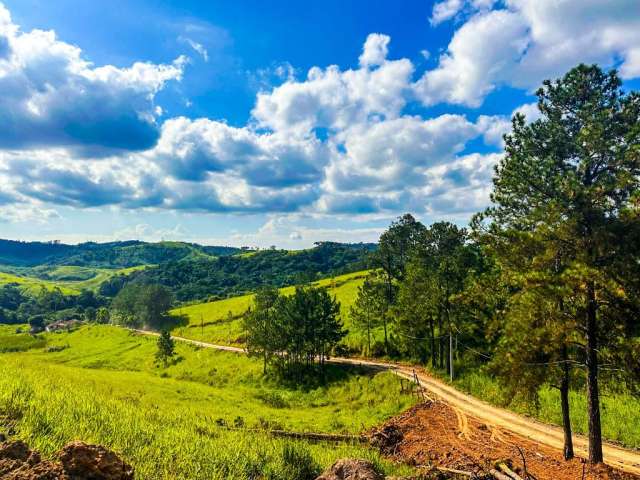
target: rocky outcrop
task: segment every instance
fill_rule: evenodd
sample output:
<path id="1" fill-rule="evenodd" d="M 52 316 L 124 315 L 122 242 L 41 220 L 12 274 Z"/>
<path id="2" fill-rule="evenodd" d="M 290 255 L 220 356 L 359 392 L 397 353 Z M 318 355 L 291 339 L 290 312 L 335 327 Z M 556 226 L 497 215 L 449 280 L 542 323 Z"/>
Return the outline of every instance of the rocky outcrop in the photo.
<path id="1" fill-rule="evenodd" d="M 91 445 L 80 442 L 74 442 L 67 445 L 56 455 L 57 461 L 42 460 L 38 452 L 32 451 L 23 441 L 13 441 L 0 444 L 0 478 L 8 480 L 134 480 L 133 468 L 121 459 L 113 452 L 99 445 Z"/>

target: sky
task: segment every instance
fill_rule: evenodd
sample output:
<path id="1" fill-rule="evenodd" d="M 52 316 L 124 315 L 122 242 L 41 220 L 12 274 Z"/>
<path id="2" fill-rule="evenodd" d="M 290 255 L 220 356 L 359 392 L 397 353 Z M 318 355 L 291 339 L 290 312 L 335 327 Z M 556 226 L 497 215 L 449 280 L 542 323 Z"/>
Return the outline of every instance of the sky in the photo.
<path id="1" fill-rule="evenodd" d="M 633 0 L 459 0 L 428 1 L 328 0 L 321 2 L 280 1 L 58 0 L 0 0 L 0 238 L 76 242 L 138 239 L 150 241 L 179 240 L 220 245 L 305 248 L 317 241 L 373 242 L 395 217 L 409 211 L 426 224 L 444 219 L 464 226 L 474 213 L 488 207 L 493 169 L 503 153 L 502 135 L 509 131 L 512 114 L 522 112 L 530 122 L 538 119 L 534 93 L 544 79 L 555 79 L 580 62 L 618 69 L 626 90 L 640 89 L 640 2 Z"/>

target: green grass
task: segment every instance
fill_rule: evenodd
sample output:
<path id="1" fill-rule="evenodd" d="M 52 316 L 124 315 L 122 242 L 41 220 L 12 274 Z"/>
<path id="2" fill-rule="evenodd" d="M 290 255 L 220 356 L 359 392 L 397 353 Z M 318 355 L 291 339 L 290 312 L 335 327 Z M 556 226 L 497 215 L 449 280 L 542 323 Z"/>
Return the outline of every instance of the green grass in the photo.
<path id="1" fill-rule="evenodd" d="M 85 289 L 92 290 L 96 290 L 103 282 L 116 275 L 128 275 L 136 271 L 142 270 L 149 267 L 146 265 L 117 269 L 104 269 L 81 267 L 69 267 L 71 266 L 58 267 L 55 272 L 56 274 L 60 275 L 60 268 L 63 272 L 69 269 L 86 269 L 86 274 L 91 275 L 92 272 L 94 276 L 88 276 L 85 279 L 77 281 L 70 280 L 66 281 L 61 279 L 58 283 L 69 288 L 73 288 L 77 290 L 81 290 Z"/>
<path id="2" fill-rule="evenodd" d="M 137 468 L 138 478 L 255 478 L 255 472 L 260 470 L 268 478 L 300 478 L 287 465 L 287 459 L 296 458 L 295 463 L 311 463 L 316 472 L 341 457 L 369 458 L 390 473 L 403 470 L 382 460 L 376 452 L 359 445 L 329 445 L 274 439 L 263 433 L 227 430 L 218 424 L 241 424 L 249 428 L 281 428 L 298 431 L 333 432 L 360 432 L 407 408 L 414 400 L 400 393 L 397 379 L 390 373 L 369 374 L 332 367 L 329 385 L 306 389 L 286 388 L 262 375 L 260 362 L 241 355 L 198 348 L 185 344 L 177 344 L 179 360 L 165 370 L 154 365 L 155 339 L 136 335 L 115 327 L 90 325 L 71 333 L 46 334 L 47 348 L 0 355 L 0 418 L 7 416 L 17 420 L 14 428 L 19 436 L 48 456 L 69 440 L 77 439 L 104 444 L 120 452 Z"/>
<path id="3" fill-rule="evenodd" d="M 67 286 L 53 281 L 49 281 L 36 278 L 19 275 L 11 273 L 0 272 L 0 286 L 5 284 L 16 283 L 22 288 L 30 292 L 36 292 L 43 288 L 48 290 L 52 290 L 58 286 L 61 290 L 64 295 L 75 295 L 79 294 L 79 290 Z"/>
<path id="4" fill-rule="evenodd" d="M 252 304 L 254 295 L 244 295 L 212 302 L 202 303 L 178 308 L 170 312 L 176 315 L 183 315 L 187 317 L 188 325 L 175 329 L 172 334 L 193 339 L 221 344 L 244 344 L 241 316 Z M 341 304 L 341 317 L 348 333 L 342 343 L 355 350 L 361 350 L 365 341 L 364 335 L 351 327 L 349 311 L 357 296 L 357 289 L 363 283 L 368 271 L 361 271 L 315 282 L 314 285 L 327 287 L 329 291 Z M 284 295 L 293 293 L 295 287 L 286 287 L 280 290 Z M 373 333 L 375 338 L 381 338 L 382 328 Z"/>
<path id="5" fill-rule="evenodd" d="M 29 324 L 4 324 L 0 323 L 0 335 L 11 335 L 15 334 L 18 329 L 25 332 L 29 330 Z"/>
<path id="6" fill-rule="evenodd" d="M 16 334 L 15 333 L 5 334 L 0 333 L 0 353 L 13 352 L 21 352 L 36 348 L 43 348 L 46 344 L 46 340 L 41 336 L 32 336 L 26 333 Z"/>
<path id="7" fill-rule="evenodd" d="M 539 406 L 537 410 L 530 405 L 516 398 L 506 398 L 497 380 L 482 372 L 465 372 L 453 383 L 460 389 L 492 404 L 506 407 L 514 411 L 531 416 L 543 422 L 558 425 L 562 424 L 559 393 L 557 389 L 546 387 L 542 388 L 539 394 Z M 640 399 L 624 393 L 604 393 L 601 397 L 601 408 L 603 436 L 609 440 L 615 441 L 632 448 L 640 448 Z M 586 434 L 588 430 L 586 395 L 581 391 L 571 391 L 570 396 L 570 409 L 572 428 L 575 433 Z"/>
<path id="8" fill-rule="evenodd" d="M 0 324 L 0 353 L 15 352 L 23 352 L 32 349 L 45 347 L 46 343 L 46 339 L 42 335 L 34 336 L 24 332 L 29 332 L 29 325 L 25 324 L 16 324 L 14 325 Z"/>
<path id="9" fill-rule="evenodd" d="M 57 287 L 66 295 L 78 295 L 82 289 L 96 290 L 103 282 L 116 275 L 127 275 L 135 271 L 146 268 L 148 266 L 140 266 L 118 269 L 111 269 L 76 266 L 43 266 L 31 268 L 19 268 L 15 267 L 7 268 L 1 267 L 7 271 L 0 272 L 0 286 L 5 284 L 16 283 L 29 292 L 37 292 L 43 287 L 48 290 L 52 290 Z"/>

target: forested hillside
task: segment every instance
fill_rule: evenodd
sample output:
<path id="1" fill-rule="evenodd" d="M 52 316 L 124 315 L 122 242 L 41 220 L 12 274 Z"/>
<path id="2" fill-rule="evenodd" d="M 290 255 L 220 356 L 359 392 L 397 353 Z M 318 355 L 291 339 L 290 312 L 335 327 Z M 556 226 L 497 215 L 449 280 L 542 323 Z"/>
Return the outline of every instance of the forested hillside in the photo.
<path id="1" fill-rule="evenodd" d="M 244 251 L 228 247 L 207 247 L 183 243 L 167 243 L 121 242 L 110 244 L 83 244 L 76 247 L 68 245 L 3 241 L 4 253 L 13 255 L 14 265 L 0 265 L 0 320 L 12 323 L 26 323 L 32 320 L 37 327 L 60 320 L 82 319 L 95 320 L 96 310 L 109 305 L 111 300 L 127 285 L 152 285 L 164 287 L 172 302 L 216 299 L 251 292 L 262 286 L 283 287 L 359 270 L 367 267 L 369 255 L 376 245 L 360 244 L 320 243 L 313 248 L 299 251 L 276 250 Z M 76 265 L 83 262 L 87 264 L 105 262 L 109 264 L 149 262 L 139 266 L 124 268 L 104 268 Z M 32 266 L 15 266 L 17 258 L 32 262 Z M 54 262 L 71 262 L 66 265 L 59 265 Z M 53 263 L 33 264 L 45 260 Z"/>
<path id="2" fill-rule="evenodd" d="M 103 243 L 95 243 L 91 242 L 75 245 L 71 245 L 54 242 L 24 242 L 9 240 L 0 240 L 0 265 L 31 267 L 39 265 L 67 265 L 118 268 L 122 268 L 182 259 L 189 257 L 209 257 L 231 255 L 241 251 L 237 248 L 220 246 L 204 246 L 182 242 L 166 242 L 150 243 L 134 240 L 130 241 Z"/>
<path id="3" fill-rule="evenodd" d="M 135 273 L 126 278 L 116 277 L 102 285 L 100 292 L 107 297 L 117 293 L 123 284 L 128 281 L 160 284 L 169 288 L 179 301 L 214 299 L 251 292 L 262 286 L 282 287 L 320 279 L 327 276 L 353 272 L 366 268 L 369 254 L 376 246 L 369 244 L 343 244 L 331 242 L 324 242 L 311 249 L 298 251 L 276 250 L 266 250 L 238 255 L 225 256 L 214 258 L 188 258 L 181 260 L 167 262 Z"/>

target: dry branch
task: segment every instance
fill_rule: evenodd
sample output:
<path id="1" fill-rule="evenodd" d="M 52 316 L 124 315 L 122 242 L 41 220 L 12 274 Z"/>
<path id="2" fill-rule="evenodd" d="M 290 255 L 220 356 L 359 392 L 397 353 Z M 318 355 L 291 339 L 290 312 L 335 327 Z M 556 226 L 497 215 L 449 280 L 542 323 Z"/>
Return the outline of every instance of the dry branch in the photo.
<path id="1" fill-rule="evenodd" d="M 447 473 L 454 473 L 452 474 L 467 476 L 471 478 L 475 478 L 475 474 L 473 472 L 458 470 L 450 468 L 444 467 L 436 467 L 437 470 Z"/>
<path id="2" fill-rule="evenodd" d="M 497 465 L 497 468 L 515 480 L 524 480 L 519 475 L 510 469 L 508 465 L 502 462 Z"/>
<path id="3" fill-rule="evenodd" d="M 502 473 L 495 469 L 490 469 L 490 474 L 497 480 L 514 480 L 509 476 L 503 473 Z"/>
<path id="4" fill-rule="evenodd" d="M 367 437 L 362 435 L 331 434 L 308 432 L 296 432 L 281 430 L 267 430 L 266 433 L 276 437 L 281 437 L 301 439 L 320 441 L 341 442 L 353 442 L 366 443 L 369 441 Z"/>
<path id="5" fill-rule="evenodd" d="M 299 432 L 276 429 L 272 430 L 255 428 L 240 428 L 223 425 L 225 426 L 218 426 L 227 430 L 236 431 L 252 432 L 257 433 L 262 433 L 276 437 L 285 438 L 303 439 L 313 441 L 339 442 L 354 443 L 368 443 L 369 441 L 368 437 L 361 435 L 333 434 L 310 432 Z"/>

